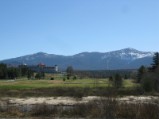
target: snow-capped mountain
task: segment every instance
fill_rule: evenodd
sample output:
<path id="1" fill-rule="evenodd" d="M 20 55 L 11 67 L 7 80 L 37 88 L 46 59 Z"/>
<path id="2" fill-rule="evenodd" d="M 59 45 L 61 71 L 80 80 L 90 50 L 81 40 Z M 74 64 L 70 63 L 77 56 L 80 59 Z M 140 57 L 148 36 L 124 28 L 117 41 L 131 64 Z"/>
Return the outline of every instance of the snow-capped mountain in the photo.
<path id="1" fill-rule="evenodd" d="M 106 59 L 112 57 L 113 56 L 119 58 L 123 60 L 128 60 L 132 61 L 138 59 L 146 57 L 152 57 L 154 53 L 152 52 L 145 52 L 139 51 L 135 49 L 131 48 L 125 48 L 127 49 L 123 49 L 116 51 L 109 52 L 104 54 L 106 55 L 102 57 L 102 59 Z"/>
<path id="2" fill-rule="evenodd" d="M 151 64 L 154 53 L 152 52 L 147 52 L 139 51 L 135 49 L 131 48 L 126 48 L 124 49 L 123 49 L 115 51 L 103 53 L 95 52 L 85 52 L 81 53 L 71 56 L 66 56 L 50 54 L 45 53 L 41 52 L 29 55 L 23 56 L 16 58 L 5 60 L 1 61 L 1 62 L 9 64 L 20 64 L 24 63 L 30 65 L 36 65 L 41 62 L 49 66 L 58 65 L 61 69 L 65 69 L 66 67 L 70 65 L 74 67 L 75 69 L 86 70 L 95 70 L 114 69 L 132 69 L 140 67 L 141 65 L 145 65 L 148 66 Z"/>

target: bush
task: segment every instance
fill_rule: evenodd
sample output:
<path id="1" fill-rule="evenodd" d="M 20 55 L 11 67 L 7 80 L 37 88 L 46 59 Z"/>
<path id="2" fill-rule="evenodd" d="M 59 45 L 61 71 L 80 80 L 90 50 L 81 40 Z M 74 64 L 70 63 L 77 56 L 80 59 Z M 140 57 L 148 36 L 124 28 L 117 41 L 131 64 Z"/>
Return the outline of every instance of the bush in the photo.
<path id="1" fill-rule="evenodd" d="M 113 82 L 113 77 L 111 75 L 109 78 L 110 83 L 111 82 Z"/>
<path id="2" fill-rule="evenodd" d="M 147 75 L 146 73 L 142 79 L 142 83 L 141 81 L 142 89 L 143 87 L 144 91 L 149 92 L 154 90 L 155 91 L 159 91 L 159 78 L 158 80 L 159 74 L 153 73 L 147 73 Z"/>
<path id="3" fill-rule="evenodd" d="M 54 80 L 54 77 L 51 77 L 50 80 Z"/>
<path id="4" fill-rule="evenodd" d="M 67 75 L 67 79 L 69 80 L 70 79 L 70 75 Z"/>
<path id="5" fill-rule="evenodd" d="M 52 107 L 52 106 L 45 103 L 41 103 L 43 104 L 38 104 L 34 106 L 33 107 L 31 111 L 31 114 L 29 115 L 34 116 L 49 116 L 57 113 L 57 108 L 56 107 Z"/>
<path id="6" fill-rule="evenodd" d="M 74 75 L 73 80 L 76 80 L 78 78 L 75 76 Z"/>
<path id="7" fill-rule="evenodd" d="M 44 79 L 45 77 L 45 73 L 43 72 L 38 72 L 35 76 L 36 79 Z"/>
<path id="8" fill-rule="evenodd" d="M 65 81 L 66 80 L 64 76 L 63 81 Z"/>
<path id="9" fill-rule="evenodd" d="M 149 92 L 153 90 L 153 84 L 154 86 L 152 79 L 146 78 L 144 78 L 143 81 L 142 86 L 144 90 L 144 91 Z"/>

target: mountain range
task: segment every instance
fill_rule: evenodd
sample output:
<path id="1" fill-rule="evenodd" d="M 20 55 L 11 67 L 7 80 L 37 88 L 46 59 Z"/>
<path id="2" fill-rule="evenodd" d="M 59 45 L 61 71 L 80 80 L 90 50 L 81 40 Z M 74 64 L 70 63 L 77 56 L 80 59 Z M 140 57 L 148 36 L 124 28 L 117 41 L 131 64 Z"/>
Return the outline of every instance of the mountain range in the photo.
<path id="1" fill-rule="evenodd" d="M 75 69 L 80 70 L 105 70 L 124 69 L 134 69 L 138 68 L 142 65 L 149 66 L 152 62 L 152 58 L 154 54 L 154 52 L 147 52 L 139 51 L 135 49 L 131 48 L 126 48 L 120 50 L 102 53 L 98 52 L 83 52 L 75 55 L 69 56 L 57 55 L 53 54 L 49 54 L 42 52 L 40 52 L 33 54 L 19 57 L 5 60 L 1 61 L 1 63 L 7 63 L 5 64 L 15 65 L 24 64 L 24 63 L 28 65 L 36 65 L 39 63 L 43 63 L 48 66 L 51 66 L 58 65 L 60 69 L 66 69 L 67 66 L 71 66 Z"/>

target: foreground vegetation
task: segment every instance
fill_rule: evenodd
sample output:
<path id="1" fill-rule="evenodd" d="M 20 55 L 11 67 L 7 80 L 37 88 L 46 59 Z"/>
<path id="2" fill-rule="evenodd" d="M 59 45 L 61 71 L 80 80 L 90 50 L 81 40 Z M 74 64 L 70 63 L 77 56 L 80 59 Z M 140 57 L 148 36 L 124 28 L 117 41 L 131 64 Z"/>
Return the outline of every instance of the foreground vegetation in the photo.
<path id="1" fill-rule="evenodd" d="M 7 105 L 5 109 L 4 108 L 0 108 L 0 117 L 34 117 L 43 118 L 47 117 L 52 118 L 56 117 L 55 118 L 59 117 L 64 118 L 96 118 L 115 119 L 158 119 L 159 115 L 159 103 L 158 101 L 154 101 L 147 103 L 138 103 L 140 102 L 132 103 L 120 102 L 113 98 L 110 97 L 106 99 L 102 99 L 91 101 L 87 103 L 72 105 L 68 106 L 64 105 L 49 105 L 45 103 L 39 104 L 34 105 L 30 107 L 29 108 L 20 106 L 21 107 Z"/>

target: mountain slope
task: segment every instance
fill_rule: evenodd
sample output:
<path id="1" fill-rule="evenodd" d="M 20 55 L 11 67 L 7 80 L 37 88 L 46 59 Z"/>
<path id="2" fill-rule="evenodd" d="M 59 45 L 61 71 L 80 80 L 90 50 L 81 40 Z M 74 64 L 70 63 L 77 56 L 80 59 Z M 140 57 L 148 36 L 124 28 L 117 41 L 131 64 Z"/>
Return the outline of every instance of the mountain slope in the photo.
<path id="1" fill-rule="evenodd" d="M 75 69 L 86 70 L 95 70 L 114 69 L 132 69 L 140 67 L 141 65 L 145 65 L 148 66 L 151 64 L 152 60 L 153 52 L 145 52 L 139 51 L 135 49 L 131 48 L 125 48 L 127 49 L 123 49 L 115 51 L 103 53 L 95 52 L 85 52 L 81 53 L 71 56 L 66 56 L 50 54 L 45 53 L 41 52 L 30 55 L 28 55 L 11 59 L 1 61 L 1 62 L 9 64 L 20 64 L 24 63 L 30 65 L 36 65 L 41 62 L 49 66 L 52 66 L 56 64 L 62 69 L 64 69 L 68 66 L 70 65 L 74 67 Z"/>

